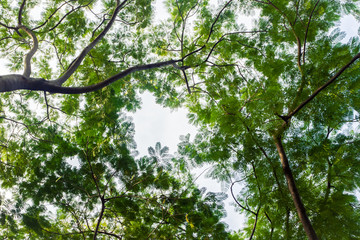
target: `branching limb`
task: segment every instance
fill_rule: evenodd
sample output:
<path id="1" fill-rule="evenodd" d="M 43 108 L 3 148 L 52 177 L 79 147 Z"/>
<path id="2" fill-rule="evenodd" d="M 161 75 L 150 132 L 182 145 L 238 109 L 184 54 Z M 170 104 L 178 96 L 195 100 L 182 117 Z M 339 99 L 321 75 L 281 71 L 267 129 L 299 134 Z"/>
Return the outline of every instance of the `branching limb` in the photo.
<path id="1" fill-rule="evenodd" d="M 19 28 L 23 30 L 32 38 L 33 44 L 32 48 L 31 49 L 28 54 L 25 55 L 24 62 L 24 70 L 23 75 L 27 78 L 29 78 L 31 74 L 31 59 L 38 49 L 38 40 L 35 34 L 28 28 L 24 26 L 20 25 Z"/>
<path id="2" fill-rule="evenodd" d="M 270 240 L 272 240 L 273 233 L 274 229 L 272 220 L 271 219 L 267 213 L 265 211 L 265 215 L 269 222 L 270 222 L 271 228 L 270 236 Z"/>
<path id="3" fill-rule="evenodd" d="M 99 83 L 93 85 L 82 87 L 65 87 L 54 85 L 53 81 L 48 81 L 44 79 L 40 78 L 27 78 L 22 75 L 16 74 L 0 76 L 0 92 L 8 92 L 21 89 L 40 91 L 45 91 L 53 93 L 72 94 L 79 94 L 83 93 L 92 92 L 103 88 L 118 80 L 123 78 L 134 72 L 153 69 L 175 64 L 182 61 L 182 59 L 177 60 L 172 60 L 168 61 L 149 64 L 135 66 L 127 69 Z"/>
<path id="4" fill-rule="evenodd" d="M 129 0 L 125 0 L 121 3 L 118 3 L 112 16 L 109 22 L 101 33 L 86 47 L 83 50 L 77 58 L 72 63 L 64 74 L 56 80 L 53 81 L 53 84 L 56 85 L 61 86 L 77 69 L 80 65 L 83 60 L 90 51 L 90 50 L 94 48 L 107 33 L 110 29 L 115 21 L 115 19 L 121 9 L 126 3 Z"/>
<path id="5" fill-rule="evenodd" d="M 234 184 L 241 181 L 241 180 L 237 181 L 232 182 L 231 186 L 230 187 L 231 194 L 235 202 L 238 206 L 244 210 L 245 210 L 255 215 L 256 215 L 256 213 L 247 207 L 244 206 L 238 201 L 233 192 L 233 188 Z"/>
<path id="6" fill-rule="evenodd" d="M 318 0 L 315 5 L 309 17 L 308 23 L 306 29 L 304 40 L 303 51 L 303 64 L 305 64 L 305 53 L 307 40 L 307 36 L 308 34 L 309 28 L 313 14 L 316 8 L 320 1 L 321 0 Z"/>
<path id="7" fill-rule="evenodd" d="M 2 22 L 0 22 L 0 26 L 2 26 L 8 29 L 17 30 L 17 28 L 15 27 L 8 26 L 8 25 Z"/>
<path id="8" fill-rule="evenodd" d="M 216 17 L 214 22 L 212 23 L 208 37 L 205 43 L 209 43 L 207 42 L 209 41 L 212 34 L 213 33 L 215 24 L 216 24 L 220 17 L 222 13 L 229 5 L 232 1 L 233 0 L 231 0 L 227 2 L 222 9 L 221 9 Z"/>
<path id="9" fill-rule="evenodd" d="M 100 225 L 105 209 L 105 203 L 104 198 L 100 199 L 103 201 L 101 202 L 102 204 L 101 210 L 98 220 L 95 231 L 94 230 L 94 235 L 93 239 L 96 240 L 97 238 L 97 234 L 99 233 L 99 229 Z"/>
<path id="10" fill-rule="evenodd" d="M 18 25 L 21 26 L 22 24 L 22 13 L 26 3 L 26 0 L 23 0 L 23 1 L 20 7 L 18 14 Z"/>
<path id="11" fill-rule="evenodd" d="M 304 101 L 295 108 L 287 117 L 290 118 L 296 114 L 299 111 L 313 99 L 323 90 L 331 84 L 336 81 L 339 76 L 347 69 L 357 60 L 360 58 L 360 53 L 359 53 L 354 57 L 344 66 L 327 82 L 319 88 L 310 96 Z"/>
<path id="12" fill-rule="evenodd" d="M 73 8 L 69 11 L 59 20 L 57 24 L 48 30 L 46 31 L 48 32 L 54 30 L 57 26 L 61 24 L 61 23 L 67 16 L 81 8 L 86 7 L 91 4 L 94 0 L 91 0 L 90 2 L 84 5 L 81 5 L 75 8 Z M 43 23 L 36 27 L 32 29 L 34 31 L 46 25 L 46 24 L 61 8 L 66 5 L 73 0 L 71 0 L 66 2 L 65 2 L 52 12 L 52 13 Z"/>

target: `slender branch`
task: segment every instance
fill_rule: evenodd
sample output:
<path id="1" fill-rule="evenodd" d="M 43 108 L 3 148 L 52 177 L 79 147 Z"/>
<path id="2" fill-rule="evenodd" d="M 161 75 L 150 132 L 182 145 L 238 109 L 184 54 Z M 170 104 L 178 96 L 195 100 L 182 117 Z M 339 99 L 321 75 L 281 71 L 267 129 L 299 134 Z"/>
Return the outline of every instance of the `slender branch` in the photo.
<path id="1" fill-rule="evenodd" d="M 118 239 L 122 239 L 122 237 L 120 237 L 120 236 L 113 233 L 112 233 L 105 231 L 99 231 L 97 232 L 103 234 L 108 235 L 114 237 Z"/>
<path id="2" fill-rule="evenodd" d="M 269 221 L 271 226 L 270 239 L 271 240 L 272 238 L 274 229 L 272 220 L 271 219 L 267 213 L 266 211 L 265 214 L 266 217 Z"/>
<path id="3" fill-rule="evenodd" d="M 91 176 L 95 184 L 98 195 L 100 199 L 104 199 L 103 198 L 101 194 L 99 186 L 95 176 L 95 174 L 92 167 L 91 163 L 88 157 L 88 155 L 86 152 L 86 159 L 89 165 L 90 170 L 91 172 Z"/>
<path id="4" fill-rule="evenodd" d="M 292 23 L 288 16 L 282 11 L 272 2 L 269 0 L 268 1 L 268 3 L 280 13 L 288 22 L 291 28 L 291 32 L 292 32 L 296 40 L 297 44 L 298 51 L 297 56 L 297 61 L 298 67 L 301 73 L 302 76 L 303 74 L 303 72 L 301 62 L 301 54 L 302 56 L 301 47 L 302 47 L 300 38 L 299 37 L 296 33 L 294 23 Z"/>
<path id="5" fill-rule="evenodd" d="M 77 215 L 76 216 L 76 212 L 70 204 L 66 203 L 63 203 L 61 204 L 68 208 L 71 214 L 75 219 L 76 220 L 77 226 L 79 230 L 82 235 L 84 240 L 86 240 L 86 238 L 83 230 L 82 230 L 80 221 Z"/>
<path id="6" fill-rule="evenodd" d="M 253 236 L 254 236 L 257 224 L 259 212 L 261 208 L 260 206 L 259 206 L 257 211 L 255 215 L 255 220 L 253 228 L 251 234 L 249 238 L 249 240 L 252 240 Z"/>
<path id="7" fill-rule="evenodd" d="M 182 20 L 182 27 L 181 36 L 179 40 L 180 42 L 181 48 L 180 46 L 181 52 L 181 57 L 183 57 L 184 43 L 184 34 L 186 26 L 186 20 L 188 19 L 184 19 L 183 13 L 182 12 L 178 3 L 178 1 L 176 1 L 177 8 L 179 12 L 180 16 Z"/>
<path id="8" fill-rule="evenodd" d="M 86 7 L 91 4 L 94 0 L 91 0 L 90 2 L 84 5 L 81 5 L 77 7 L 72 9 L 68 12 L 61 18 L 57 24 L 48 30 L 46 31 L 48 32 L 53 30 L 69 15 L 79 9 L 83 7 Z M 33 31 L 38 29 L 44 26 L 61 8 L 73 0 L 71 0 L 66 2 L 61 5 L 51 13 L 51 14 L 43 23 L 36 27 L 32 29 Z"/>
<path id="9" fill-rule="evenodd" d="M 101 198 L 102 206 L 99 218 L 98 219 L 98 220 L 95 231 L 94 230 L 94 235 L 93 239 L 96 240 L 97 236 L 97 235 L 99 231 L 100 224 L 105 210 L 105 202 L 103 198 Z"/>
<path id="10" fill-rule="evenodd" d="M 191 94 L 191 90 L 189 86 L 188 79 L 186 73 L 184 69 L 182 69 L 182 73 L 183 73 L 187 88 L 189 94 Z"/>
<path id="11" fill-rule="evenodd" d="M 256 215 L 256 213 L 250 209 L 244 206 L 238 201 L 233 192 L 233 185 L 238 182 L 240 181 L 236 181 L 232 183 L 230 187 L 231 194 L 234 200 L 238 206 L 247 211 L 252 213 L 252 214 Z"/>
<path id="12" fill-rule="evenodd" d="M 47 115 L 48 118 L 51 122 L 49 111 L 49 104 L 48 103 L 46 91 L 44 91 L 44 97 L 46 105 Z"/>
<path id="13" fill-rule="evenodd" d="M 0 22 L 0 25 L 8 29 L 16 30 L 19 28 L 9 26 L 4 23 Z"/>
<path id="14" fill-rule="evenodd" d="M 113 14 L 109 22 L 100 34 L 86 47 L 83 50 L 77 58 L 72 63 L 64 74 L 56 80 L 54 80 L 54 84 L 61 86 L 77 69 L 80 65 L 83 60 L 90 51 L 90 50 L 94 48 L 107 33 L 110 29 L 115 21 L 115 19 L 121 8 L 125 5 L 128 0 L 124 0 L 122 3 L 117 5 Z"/>
<path id="15" fill-rule="evenodd" d="M 209 34 L 207 39 L 203 45 L 199 48 L 189 53 L 184 56 L 182 56 L 182 59 L 184 59 L 191 55 L 192 55 L 200 51 L 205 48 L 205 46 L 209 41 L 212 34 L 214 30 L 214 27 L 221 15 L 221 14 L 225 9 L 232 1 L 233 0 L 231 0 L 227 2 L 221 10 L 220 10 L 211 26 Z M 213 45 L 213 48 L 218 44 L 216 43 L 214 47 Z"/>
<path id="16" fill-rule="evenodd" d="M 220 17 L 222 13 L 232 1 L 233 0 L 231 0 L 227 2 L 222 9 L 221 9 L 216 17 L 214 22 L 212 23 L 208 37 L 205 43 L 209 43 L 207 42 L 209 41 L 212 34 L 214 30 L 214 27 Z"/>
<path id="17" fill-rule="evenodd" d="M 22 14 L 24 7 L 26 3 L 26 0 L 23 0 L 23 1 L 20 7 L 18 14 L 18 24 L 19 26 L 22 25 Z"/>
<path id="18" fill-rule="evenodd" d="M 308 34 L 309 28 L 313 14 L 316 8 L 320 1 L 321 0 L 318 0 L 315 5 L 309 17 L 309 20 L 307 25 L 304 39 L 303 52 L 303 64 L 305 64 L 305 52 L 307 40 L 307 36 Z"/>
<path id="19" fill-rule="evenodd" d="M 38 40 L 35 34 L 28 28 L 24 26 L 19 26 L 19 28 L 23 30 L 31 37 L 33 42 L 33 46 L 29 52 L 29 53 L 25 55 L 24 62 L 24 70 L 23 75 L 28 78 L 31 74 L 31 59 L 38 49 Z"/>
<path id="20" fill-rule="evenodd" d="M 304 101 L 295 108 L 287 117 L 291 118 L 293 116 L 299 111 L 313 99 L 323 90 L 331 84 L 336 81 L 339 76 L 347 69 L 358 59 L 360 58 L 360 53 L 359 53 L 354 57 L 333 76 L 330 80 L 320 87 L 311 95 Z"/>

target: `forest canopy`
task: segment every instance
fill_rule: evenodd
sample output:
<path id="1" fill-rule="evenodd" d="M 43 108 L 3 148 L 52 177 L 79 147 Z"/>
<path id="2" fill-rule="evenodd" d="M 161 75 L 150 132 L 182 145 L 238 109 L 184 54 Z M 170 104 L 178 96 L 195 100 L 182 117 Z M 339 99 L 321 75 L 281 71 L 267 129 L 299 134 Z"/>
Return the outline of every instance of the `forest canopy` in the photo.
<path id="1" fill-rule="evenodd" d="M 360 239 L 360 204 L 356 195 L 360 182 L 360 127 L 359 123 L 360 101 L 360 36 L 353 36 L 344 41 L 346 33 L 339 28 L 342 17 L 353 17 L 354 26 L 360 22 L 360 1 L 356 0 L 188 0 L 165 0 L 167 19 L 155 21 L 155 2 L 150 0 L 46 0 L 4 1 L 0 2 L 0 55 L 11 74 L 0 74 L 0 182 L 3 193 L 0 199 L 0 237 L 6 239 L 292 239 Z M 138 156 L 134 139 L 135 128 L 126 112 L 135 112 L 140 106 L 139 92 L 150 91 L 161 105 L 172 108 L 187 107 L 189 121 L 200 129 L 193 141 L 189 135 L 182 137 L 175 155 L 159 143 L 150 148 L 147 156 Z M 227 194 L 209 192 L 196 186 L 191 170 L 205 164 L 212 166 L 207 175 L 227 186 L 238 212 L 246 215 L 246 226 L 235 233 L 221 221 L 226 214 L 223 203 Z"/>

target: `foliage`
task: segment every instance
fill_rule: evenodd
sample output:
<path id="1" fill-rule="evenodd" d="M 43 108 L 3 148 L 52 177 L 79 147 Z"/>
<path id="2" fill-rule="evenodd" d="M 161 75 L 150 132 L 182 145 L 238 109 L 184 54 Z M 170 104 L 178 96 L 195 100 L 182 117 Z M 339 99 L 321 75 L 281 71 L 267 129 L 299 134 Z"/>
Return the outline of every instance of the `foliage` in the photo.
<path id="1" fill-rule="evenodd" d="M 224 198 L 221 194 L 207 193 L 196 188 L 187 168 L 178 168 L 182 160 L 172 159 L 166 168 L 158 162 L 164 154 L 157 157 L 146 156 L 139 159 L 134 159 L 136 145 L 133 140 L 134 126 L 121 111 L 121 97 L 110 97 L 112 88 L 102 94 L 95 93 L 80 97 L 84 104 L 84 108 L 78 108 L 71 116 L 62 112 L 57 121 L 64 120 L 63 124 L 54 121 L 52 113 L 48 115 L 49 119 L 41 122 L 37 119 L 25 127 L 12 120 L 14 124 L 7 124 L 7 132 L 18 132 L 22 134 L 2 135 L 2 153 L 1 178 L 2 186 L 13 192 L 13 200 L 2 204 L 1 217 L 1 238 L 18 239 L 87 239 L 97 234 L 106 239 L 117 238 L 140 239 L 145 236 L 149 239 L 161 239 L 176 238 L 196 239 L 200 238 L 227 239 L 226 226 L 218 221 L 225 213 L 221 203 Z M 25 119 L 30 118 L 19 113 L 16 117 Z M 109 102 L 103 105 L 95 103 L 100 100 Z M 156 149 L 161 146 L 158 142 Z"/>
<path id="2" fill-rule="evenodd" d="M 161 23 L 153 23 L 151 0 L 97 1 L 23 1 L 16 2 L 2 1 L 0 11 L 0 46 L 13 74 L 0 77 L 1 105 L 1 187 L 13 190 L 14 202 L 4 202 L 0 219 L 3 227 L 2 234 L 10 238 L 85 238 L 99 234 L 116 237 L 165 239 L 169 238 L 294 239 L 356 239 L 360 237 L 360 222 L 359 201 L 355 195 L 360 183 L 359 134 L 360 90 L 360 44 L 359 37 L 352 37 L 346 42 L 342 41 L 346 34 L 339 29 L 339 21 L 346 15 L 354 16 L 359 22 L 360 9 L 358 0 L 337 1 L 315 0 L 250 0 L 213 2 L 205 0 L 166 0 L 169 18 Z M 190 109 L 189 120 L 200 127 L 200 132 L 192 142 L 187 135 L 179 145 L 179 156 L 173 157 L 159 143 L 148 151 L 151 156 L 135 159 L 135 144 L 132 138 L 134 128 L 123 112 L 137 110 L 140 102 L 135 93 L 149 89 L 157 98 L 157 102 L 173 108 L 183 105 Z M 204 164 L 212 164 L 208 176 L 223 182 L 228 187 L 238 210 L 247 216 L 247 224 L 242 230 L 229 236 L 219 219 L 224 216 L 222 204 L 223 195 L 203 192 L 194 187 L 188 168 Z M 31 12 L 39 4 L 43 7 L 41 18 L 35 18 Z M 49 216 L 47 203 L 57 211 L 56 217 Z M 234 192 L 235 186 L 241 187 L 241 192 Z"/>

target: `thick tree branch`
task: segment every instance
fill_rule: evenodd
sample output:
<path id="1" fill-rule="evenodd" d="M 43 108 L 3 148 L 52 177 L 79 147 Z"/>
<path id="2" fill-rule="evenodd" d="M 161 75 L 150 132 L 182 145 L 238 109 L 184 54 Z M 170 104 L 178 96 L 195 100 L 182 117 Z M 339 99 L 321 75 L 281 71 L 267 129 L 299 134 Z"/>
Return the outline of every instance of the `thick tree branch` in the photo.
<path id="1" fill-rule="evenodd" d="M 22 24 L 22 13 L 26 3 L 26 0 L 23 0 L 23 1 L 20 7 L 18 14 L 18 25 L 21 26 Z"/>
<path id="2" fill-rule="evenodd" d="M 110 29 L 115 21 L 115 19 L 121 9 L 126 3 L 129 0 L 124 0 L 123 2 L 117 5 L 111 18 L 109 22 L 100 34 L 86 47 L 83 50 L 80 54 L 72 63 L 64 74 L 56 80 L 54 80 L 54 84 L 60 86 L 75 72 L 80 65 L 83 60 L 90 51 L 90 50 L 94 48 L 107 33 Z"/>
<path id="3" fill-rule="evenodd" d="M 8 92 L 21 89 L 40 91 L 45 91 L 53 93 L 72 94 L 79 94 L 83 93 L 92 92 L 103 88 L 118 80 L 123 78 L 134 72 L 153 69 L 175 64 L 183 60 L 171 60 L 168 61 L 131 67 L 101 82 L 93 85 L 82 87 L 65 87 L 54 85 L 53 81 L 48 81 L 44 79 L 40 78 L 27 78 L 22 75 L 15 74 L 9 75 L 0 76 L 0 92 Z"/>
<path id="4" fill-rule="evenodd" d="M 285 176 L 287 181 L 289 190 L 291 195 L 300 220 L 301 221 L 306 234 L 308 236 L 309 240 L 317 240 L 318 238 L 307 215 L 306 210 L 304 206 L 300 197 L 300 195 L 296 186 L 295 180 L 292 173 L 284 148 L 282 144 L 281 136 L 277 136 L 273 136 L 274 141 L 278 151 Z"/>
<path id="5" fill-rule="evenodd" d="M 33 44 L 33 45 L 31 49 L 28 54 L 25 55 L 24 62 L 24 70 L 23 75 L 28 78 L 31 74 L 31 59 L 38 49 L 38 42 L 37 38 L 33 32 L 28 28 L 24 26 L 19 26 L 19 28 L 23 30 L 32 38 Z"/>

